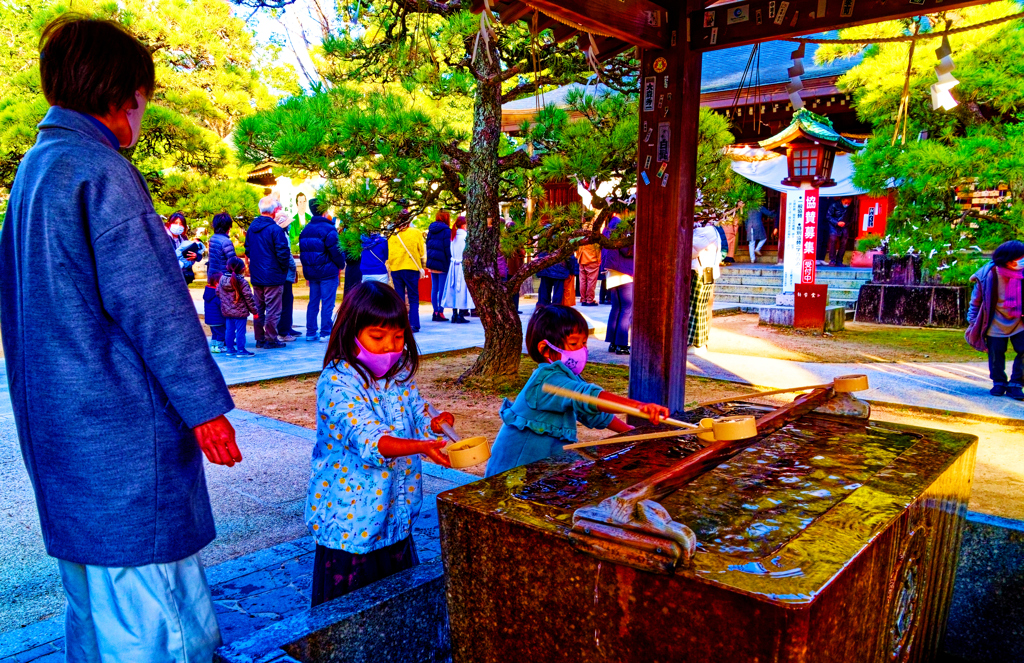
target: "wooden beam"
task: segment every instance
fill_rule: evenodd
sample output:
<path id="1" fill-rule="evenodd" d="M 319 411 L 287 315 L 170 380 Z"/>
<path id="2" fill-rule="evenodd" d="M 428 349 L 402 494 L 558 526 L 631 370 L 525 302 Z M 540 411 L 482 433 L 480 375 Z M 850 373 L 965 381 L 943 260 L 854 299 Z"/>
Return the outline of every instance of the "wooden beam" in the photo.
<path id="1" fill-rule="evenodd" d="M 526 17 L 533 12 L 531 7 L 522 3 L 515 2 L 511 2 L 503 11 L 499 11 L 500 18 L 502 23 L 507 25 Z"/>
<path id="2" fill-rule="evenodd" d="M 752 0 L 748 2 L 694 9 L 689 15 L 691 45 L 694 50 L 708 51 L 788 38 L 849 27 L 958 9 L 976 5 L 987 4 L 993 0 L 921 0 L 920 4 L 903 0 L 892 1 L 850 0 Z"/>
<path id="3" fill-rule="evenodd" d="M 640 83 L 654 82 L 653 110 L 645 110 L 645 98 L 641 93 L 639 125 L 637 209 L 635 243 L 634 299 L 630 372 L 630 396 L 638 401 L 663 403 L 673 412 L 682 412 L 685 403 L 686 347 L 691 278 L 691 256 L 694 206 L 696 197 L 696 165 L 702 55 L 691 50 L 686 42 L 684 7 L 691 11 L 702 8 L 702 0 L 685 0 L 685 4 L 669 21 L 678 43 L 661 50 L 645 49 L 642 54 Z M 667 139 L 668 159 L 663 181 L 659 176 L 659 136 Z"/>
<path id="4" fill-rule="evenodd" d="M 530 0 L 526 0 L 526 4 L 581 31 L 618 38 L 628 43 L 646 48 L 668 48 L 669 36 L 667 12 L 661 7 L 650 0 Z"/>

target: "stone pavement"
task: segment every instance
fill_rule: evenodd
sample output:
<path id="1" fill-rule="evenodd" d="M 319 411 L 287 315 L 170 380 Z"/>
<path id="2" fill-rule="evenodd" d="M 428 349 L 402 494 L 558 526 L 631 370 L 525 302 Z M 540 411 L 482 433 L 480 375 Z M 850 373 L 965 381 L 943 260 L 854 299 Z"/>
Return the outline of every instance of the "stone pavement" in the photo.
<path id="1" fill-rule="evenodd" d="M 311 536 L 294 537 L 290 540 L 208 567 L 207 573 L 224 642 L 230 642 L 308 607 L 311 587 L 314 546 Z M 56 663 L 63 660 L 63 617 L 61 609 L 52 617 L 0 634 L 0 663 Z M 477 480 L 473 475 L 424 463 L 424 499 L 421 514 L 414 528 L 414 538 L 421 561 L 427 562 L 440 556 L 439 531 L 436 501 L 437 493 Z M 253 414 L 237 411 L 231 415 L 235 425 L 248 426 L 265 438 L 278 443 L 285 437 L 305 442 L 306 456 L 302 474 L 308 475 L 308 454 L 316 435 L 314 431 Z M 51 562 L 52 593 L 61 607 L 63 601 L 55 566 Z M 204 551 L 204 558 L 210 563 L 210 553 L 220 542 L 224 521 L 218 516 L 218 540 Z M 216 480 L 211 476 L 211 495 L 219 493 Z M 304 502 L 305 483 L 295 497 Z M 300 512 L 293 515 L 303 533 Z"/>
<path id="2" fill-rule="evenodd" d="M 946 363 L 825 363 L 803 362 L 710 352 L 700 355 L 688 353 L 687 374 L 697 376 L 774 388 L 826 383 L 836 376 L 855 373 L 868 375 L 871 389 L 857 395 L 866 400 L 897 404 L 940 411 L 971 414 L 986 417 L 1024 419 L 1024 402 L 989 395 L 988 362 Z M 594 362 L 627 365 L 630 357 L 609 354 L 602 344 L 591 343 L 590 358 Z"/>

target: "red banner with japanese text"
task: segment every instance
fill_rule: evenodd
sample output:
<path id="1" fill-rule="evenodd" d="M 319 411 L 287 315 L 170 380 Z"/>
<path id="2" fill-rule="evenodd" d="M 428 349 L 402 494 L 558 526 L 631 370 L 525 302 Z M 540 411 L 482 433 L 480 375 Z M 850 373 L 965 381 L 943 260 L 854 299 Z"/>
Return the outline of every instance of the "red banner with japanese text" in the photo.
<path id="1" fill-rule="evenodd" d="M 800 283 L 807 284 L 815 283 L 816 277 L 817 229 L 818 225 L 819 189 L 805 190 L 805 200 L 802 247 L 801 275 Z"/>

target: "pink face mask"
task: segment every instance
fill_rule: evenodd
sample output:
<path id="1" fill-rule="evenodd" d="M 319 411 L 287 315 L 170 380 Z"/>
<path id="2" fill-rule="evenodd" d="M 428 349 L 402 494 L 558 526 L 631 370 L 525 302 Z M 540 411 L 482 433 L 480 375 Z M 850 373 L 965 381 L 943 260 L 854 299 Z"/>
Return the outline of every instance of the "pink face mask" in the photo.
<path id="1" fill-rule="evenodd" d="M 560 357 L 563 364 L 572 371 L 577 376 L 582 373 L 586 365 L 589 355 L 589 351 L 586 345 L 577 350 L 569 351 L 563 350 L 548 343 L 548 347 L 552 350 L 560 353 Z"/>
<path id="2" fill-rule="evenodd" d="M 381 378 L 388 373 L 391 369 L 400 359 L 404 351 L 381 353 L 371 353 L 361 344 L 357 338 L 355 341 L 359 349 L 356 359 L 369 369 L 372 374 L 377 378 Z"/>

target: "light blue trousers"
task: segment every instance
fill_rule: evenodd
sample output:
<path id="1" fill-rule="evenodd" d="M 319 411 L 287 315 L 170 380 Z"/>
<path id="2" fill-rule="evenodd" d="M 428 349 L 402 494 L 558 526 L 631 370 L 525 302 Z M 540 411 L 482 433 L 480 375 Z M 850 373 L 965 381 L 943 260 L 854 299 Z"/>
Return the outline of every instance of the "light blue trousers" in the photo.
<path id="1" fill-rule="evenodd" d="M 74 663 L 210 663 L 215 650 L 222 642 L 204 569 L 198 554 L 176 562 L 135 567 L 106 567 L 85 565 L 58 560 L 67 601 L 65 620 L 66 662 Z"/>

